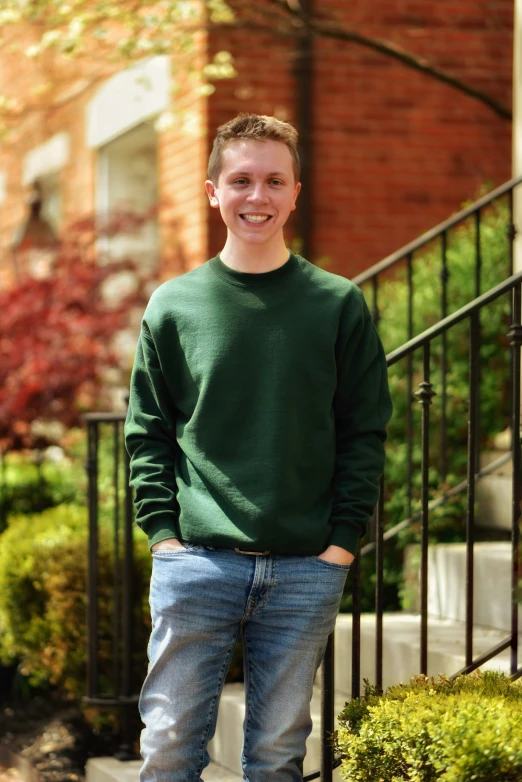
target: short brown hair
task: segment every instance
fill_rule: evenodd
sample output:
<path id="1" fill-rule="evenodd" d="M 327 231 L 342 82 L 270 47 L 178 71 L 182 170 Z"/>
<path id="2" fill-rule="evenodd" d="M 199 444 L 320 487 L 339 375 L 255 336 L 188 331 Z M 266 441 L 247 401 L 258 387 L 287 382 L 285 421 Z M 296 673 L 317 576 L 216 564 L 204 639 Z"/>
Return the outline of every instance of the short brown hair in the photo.
<path id="1" fill-rule="evenodd" d="M 292 156 L 295 179 L 299 181 L 300 171 L 300 162 L 297 149 L 298 137 L 297 131 L 291 124 L 270 116 L 247 113 L 242 113 L 233 119 L 218 127 L 209 159 L 208 168 L 208 177 L 214 184 L 218 182 L 222 167 L 222 152 L 228 143 L 236 139 L 271 140 L 283 142 L 288 148 Z"/>

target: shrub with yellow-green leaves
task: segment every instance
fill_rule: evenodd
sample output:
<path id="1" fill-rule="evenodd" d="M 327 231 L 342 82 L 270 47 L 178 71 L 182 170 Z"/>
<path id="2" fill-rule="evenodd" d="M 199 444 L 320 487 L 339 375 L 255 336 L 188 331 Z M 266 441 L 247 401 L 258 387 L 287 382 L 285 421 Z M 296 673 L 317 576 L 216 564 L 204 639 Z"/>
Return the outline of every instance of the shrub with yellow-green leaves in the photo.
<path id="1" fill-rule="evenodd" d="M 390 688 L 385 695 L 380 696 L 368 686 L 364 697 L 348 703 L 340 717 L 337 745 L 343 756 L 342 769 L 344 777 L 352 782 L 497 782 L 520 782 L 522 778 L 522 686 L 499 673 L 487 672 L 462 676 L 452 681 L 447 678 L 414 677 L 410 685 Z"/>
<path id="2" fill-rule="evenodd" d="M 13 516 L 0 538 L 0 663 L 17 665 L 32 686 L 55 685 L 66 695 L 77 697 L 85 694 L 87 653 L 86 625 L 87 585 L 87 513 L 85 508 L 77 505 L 61 505 L 38 514 Z M 114 563 L 110 525 L 102 521 L 100 528 L 98 563 L 99 578 L 98 599 L 99 614 L 98 657 L 101 692 L 110 692 L 112 687 L 113 648 L 112 643 L 112 615 L 114 604 Z M 150 624 L 145 585 L 150 575 L 150 558 L 145 536 L 141 533 L 135 544 L 135 563 L 133 583 L 136 596 L 144 597 L 136 606 L 133 618 L 134 648 L 136 652 L 133 662 L 136 681 L 140 681 L 146 668 L 146 643 Z"/>

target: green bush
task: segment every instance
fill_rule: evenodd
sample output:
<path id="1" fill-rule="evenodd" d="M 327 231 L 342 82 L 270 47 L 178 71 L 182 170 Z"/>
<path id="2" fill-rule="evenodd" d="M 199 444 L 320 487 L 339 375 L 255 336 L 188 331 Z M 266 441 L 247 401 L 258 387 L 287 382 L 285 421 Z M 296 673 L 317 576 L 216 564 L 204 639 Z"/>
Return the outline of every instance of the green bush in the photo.
<path id="1" fill-rule="evenodd" d="M 57 454 L 52 454 L 53 448 L 42 451 L 33 450 L 15 451 L 0 454 L 0 533 L 11 515 L 32 514 L 63 504 L 83 504 L 87 490 L 87 477 L 85 467 L 87 456 L 87 433 L 85 428 L 73 428 L 63 433 L 59 447 L 53 447 Z M 98 488 L 100 505 L 108 514 L 114 507 L 114 434 L 112 425 L 101 424 L 98 454 Z M 125 471 L 119 439 L 119 502 L 123 505 L 125 486 Z"/>
<path id="2" fill-rule="evenodd" d="M 430 454 L 429 485 L 430 499 L 437 498 L 466 478 L 467 458 L 469 329 L 467 321 L 453 328 L 447 336 L 447 475 L 441 475 L 441 379 L 441 338 L 433 341 L 431 365 L 435 396 L 430 407 Z M 412 493 L 411 514 L 419 511 L 421 496 L 421 406 L 408 395 L 406 360 L 402 360 L 390 367 L 389 376 L 395 412 L 389 425 L 385 477 L 385 529 L 390 528 L 409 517 L 407 444 L 406 425 L 408 407 L 412 406 L 414 441 L 412 459 Z M 492 438 L 509 424 L 509 389 L 510 359 L 508 339 L 509 323 L 509 297 L 505 296 L 486 307 L 481 317 L 480 437 L 482 449 L 489 446 Z M 441 266 L 440 240 L 417 252 L 414 260 L 413 289 L 414 334 L 419 334 L 440 320 Z M 475 225 L 471 219 L 449 232 L 447 248 L 448 280 L 448 312 L 454 312 L 474 298 Z M 481 291 L 485 292 L 509 276 L 509 247 L 506 231 L 508 220 L 507 204 L 499 203 L 482 213 L 481 231 L 482 275 Z M 379 282 L 380 332 L 386 352 L 390 352 L 407 341 L 408 291 L 405 267 Z M 416 522 L 399 534 L 384 550 L 384 592 L 385 610 L 401 609 L 402 575 L 402 553 L 405 546 L 420 541 L 420 522 Z M 462 492 L 430 513 L 429 543 L 465 540 L 466 494 Z M 375 566 L 371 555 L 362 561 L 361 597 L 362 611 L 373 611 L 375 595 Z M 417 351 L 413 361 L 413 393 L 422 379 L 422 351 Z M 351 596 L 348 592 L 343 599 L 342 610 L 351 610 Z M 371 287 L 362 287 L 370 302 L 372 301 Z"/>
<path id="3" fill-rule="evenodd" d="M 337 735 L 337 745 L 343 756 L 342 766 L 343 776 L 351 782 L 419 782 L 519 782 L 522 778 L 522 689 L 519 682 L 512 683 L 504 674 L 486 672 L 461 676 L 452 681 L 446 678 L 415 677 L 410 685 L 393 687 L 382 697 L 368 686 L 364 697 L 348 703 L 340 717 L 340 728 Z"/>
<path id="4" fill-rule="evenodd" d="M 47 461 L 44 454 L 36 451 L 26 451 L 24 452 L 9 452 L 3 455 L 0 470 L 0 532 L 6 527 L 8 516 L 26 513 L 36 513 L 63 503 L 77 502 L 79 494 L 84 494 L 85 471 L 80 459 L 67 457 L 58 462 Z"/>
<path id="5" fill-rule="evenodd" d="M 75 505 L 62 505 L 37 515 L 23 515 L 12 517 L 7 528 L 0 537 L 0 661 L 5 664 L 19 663 L 20 670 L 32 686 L 54 685 L 68 695 L 75 697 L 85 695 L 87 646 L 86 629 L 87 577 L 87 513 L 85 508 Z M 113 554 L 109 518 L 102 518 L 100 523 L 98 604 L 99 608 L 98 660 L 101 692 L 112 692 L 112 613 L 114 605 Z M 133 621 L 133 641 L 136 652 L 133 667 L 136 682 L 140 682 L 146 670 L 146 646 L 150 623 L 147 599 L 147 586 L 150 575 L 151 560 L 145 536 L 139 529 L 134 542 L 135 564 L 133 587 L 142 600 L 137 604 Z"/>

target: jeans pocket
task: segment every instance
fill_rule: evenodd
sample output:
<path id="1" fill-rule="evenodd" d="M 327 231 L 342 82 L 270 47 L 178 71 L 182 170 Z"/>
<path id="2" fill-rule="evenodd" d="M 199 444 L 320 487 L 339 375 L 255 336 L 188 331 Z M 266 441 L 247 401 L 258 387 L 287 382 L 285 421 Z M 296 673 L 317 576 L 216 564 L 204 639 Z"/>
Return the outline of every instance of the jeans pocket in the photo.
<path id="1" fill-rule="evenodd" d="M 351 565 L 347 565 L 329 562 L 317 556 L 311 556 L 310 559 L 315 562 L 328 568 L 341 570 L 347 573 L 350 569 Z"/>
<path id="2" fill-rule="evenodd" d="M 196 552 L 201 550 L 205 547 L 196 544 L 188 543 L 183 543 L 183 548 L 169 549 L 161 549 L 151 550 L 152 557 L 158 557 L 162 559 L 168 559 L 180 556 L 184 556 L 187 554 Z"/>

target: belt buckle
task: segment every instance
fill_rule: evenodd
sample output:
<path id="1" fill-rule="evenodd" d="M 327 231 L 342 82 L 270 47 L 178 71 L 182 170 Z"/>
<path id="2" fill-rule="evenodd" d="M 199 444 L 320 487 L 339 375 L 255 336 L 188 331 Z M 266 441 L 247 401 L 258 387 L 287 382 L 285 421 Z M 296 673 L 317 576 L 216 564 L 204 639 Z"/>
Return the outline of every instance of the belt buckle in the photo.
<path id="1" fill-rule="evenodd" d="M 266 556 L 270 554 L 270 550 L 262 551 L 264 552 L 254 551 L 242 550 L 238 548 L 234 548 L 234 551 L 241 554 L 251 555 L 262 556 Z"/>

